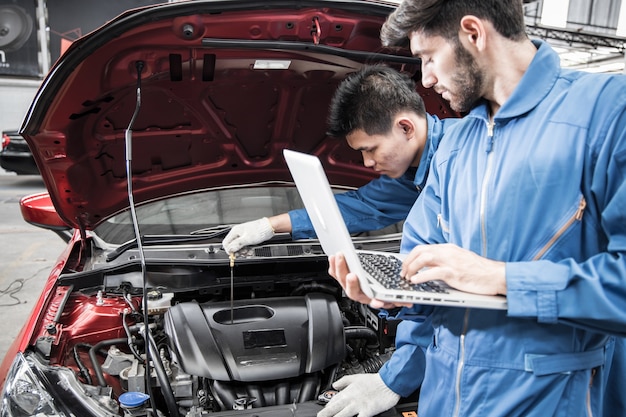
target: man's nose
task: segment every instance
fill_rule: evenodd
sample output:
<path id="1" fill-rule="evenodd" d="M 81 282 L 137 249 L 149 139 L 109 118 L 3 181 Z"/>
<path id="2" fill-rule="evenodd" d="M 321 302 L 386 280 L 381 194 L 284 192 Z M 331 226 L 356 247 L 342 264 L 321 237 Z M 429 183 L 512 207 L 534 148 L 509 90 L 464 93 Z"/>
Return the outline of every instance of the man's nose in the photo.
<path id="1" fill-rule="evenodd" d="M 433 87 L 436 83 L 437 80 L 433 73 L 427 69 L 426 70 L 423 66 L 422 69 L 422 83 L 425 88 L 429 88 Z"/>

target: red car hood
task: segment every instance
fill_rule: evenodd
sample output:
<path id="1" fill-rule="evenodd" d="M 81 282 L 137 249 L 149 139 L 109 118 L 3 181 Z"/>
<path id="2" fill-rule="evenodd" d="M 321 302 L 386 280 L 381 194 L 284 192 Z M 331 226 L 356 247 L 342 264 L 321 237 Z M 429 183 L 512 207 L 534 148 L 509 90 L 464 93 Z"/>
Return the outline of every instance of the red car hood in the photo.
<path id="1" fill-rule="evenodd" d="M 233 1 L 178 2 L 131 10 L 75 42 L 51 70 L 37 94 L 20 131 L 27 140 L 58 213 L 71 226 L 85 230 L 94 228 L 99 222 L 129 206 L 126 169 L 132 167 L 132 189 L 136 204 L 191 190 L 264 181 L 292 181 L 281 152 L 284 147 L 315 154 L 321 157 L 332 183 L 359 186 L 375 174 L 362 166 L 360 153 L 350 150 L 343 139 L 329 138 L 325 133 L 327 112 L 331 96 L 340 80 L 366 63 L 381 62 L 419 74 L 419 62 L 406 54 L 381 49 L 378 29 L 394 7 L 390 3 L 358 1 Z M 445 117 L 449 109 L 435 93 L 424 91 L 428 111 Z M 132 152 L 126 152 L 129 136 Z"/>

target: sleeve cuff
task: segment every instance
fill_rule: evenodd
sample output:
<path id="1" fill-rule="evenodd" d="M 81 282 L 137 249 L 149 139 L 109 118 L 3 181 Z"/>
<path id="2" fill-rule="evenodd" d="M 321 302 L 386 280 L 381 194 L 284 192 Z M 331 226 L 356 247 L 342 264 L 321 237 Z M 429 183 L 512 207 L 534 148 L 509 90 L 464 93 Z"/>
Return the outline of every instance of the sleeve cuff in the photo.
<path id="1" fill-rule="evenodd" d="M 287 212 L 290 218 L 292 231 L 291 235 L 293 239 L 304 239 L 314 237 L 315 235 L 314 229 L 309 217 L 305 209 L 299 209 Z"/>
<path id="2" fill-rule="evenodd" d="M 536 317 L 539 323 L 556 323 L 558 319 L 558 292 L 566 287 L 568 274 L 565 266 L 546 261 L 506 263 L 507 294 L 508 315 L 512 317 Z"/>

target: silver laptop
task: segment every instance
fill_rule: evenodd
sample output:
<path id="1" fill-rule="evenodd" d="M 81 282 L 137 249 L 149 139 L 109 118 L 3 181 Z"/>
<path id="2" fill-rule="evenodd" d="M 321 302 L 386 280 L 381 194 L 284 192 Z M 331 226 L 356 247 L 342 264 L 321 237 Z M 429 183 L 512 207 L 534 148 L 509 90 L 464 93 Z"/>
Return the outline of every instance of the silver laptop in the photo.
<path id="1" fill-rule="evenodd" d="M 322 165 L 316 156 L 285 149 L 283 153 L 298 190 L 315 230 L 323 250 L 329 256 L 340 252 L 344 255 L 349 268 L 358 276 L 362 290 L 368 297 L 390 302 L 406 302 L 420 304 L 507 310 L 506 297 L 473 294 L 457 290 L 440 281 L 432 281 L 428 283 L 415 285 L 399 277 L 403 255 L 384 252 L 356 250 L 335 199 Z"/>

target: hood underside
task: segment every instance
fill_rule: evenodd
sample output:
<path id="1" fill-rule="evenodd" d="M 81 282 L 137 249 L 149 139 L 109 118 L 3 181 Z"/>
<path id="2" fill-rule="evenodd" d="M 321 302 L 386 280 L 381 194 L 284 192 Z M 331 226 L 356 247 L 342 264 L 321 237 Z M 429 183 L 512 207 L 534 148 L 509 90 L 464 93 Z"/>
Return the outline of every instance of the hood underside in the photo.
<path id="1" fill-rule="evenodd" d="M 128 207 L 127 168 L 131 167 L 134 200 L 137 204 L 170 195 L 200 189 L 265 181 L 292 181 L 281 153 L 286 148 L 319 155 L 332 183 L 359 187 L 376 173 L 362 166 L 361 154 L 347 147 L 345 140 L 326 136 L 326 118 L 330 100 L 339 82 L 365 64 L 384 63 L 419 76 L 419 61 L 408 56 L 407 51 L 382 50 L 379 38 L 380 28 L 393 5 L 360 1 L 266 1 L 250 2 L 238 1 L 199 1 L 171 3 L 129 11 L 75 42 L 54 66 L 36 96 L 20 131 L 28 142 L 59 215 L 71 226 L 91 230 L 103 219 Z M 451 113 L 439 96 L 430 90 L 421 91 L 428 111 L 445 118 Z"/>

